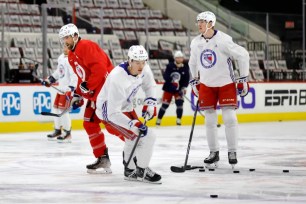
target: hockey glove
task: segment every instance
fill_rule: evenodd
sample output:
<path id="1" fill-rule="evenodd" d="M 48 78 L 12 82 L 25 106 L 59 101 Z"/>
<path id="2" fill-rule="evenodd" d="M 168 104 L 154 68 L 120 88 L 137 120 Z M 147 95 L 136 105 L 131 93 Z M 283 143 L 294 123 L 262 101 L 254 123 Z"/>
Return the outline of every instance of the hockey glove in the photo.
<path id="1" fill-rule="evenodd" d="M 196 96 L 198 97 L 199 93 L 200 85 L 200 83 L 198 79 L 193 79 L 189 81 L 189 83 L 192 88 L 192 93 Z"/>
<path id="2" fill-rule="evenodd" d="M 41 83 L 43 86 L 50 87 L 52 83 L 55 83 L 56 81 L 56 80 L 53 76 L 49 76 L 48 78 L 43 80 Z"/>
<path id="3" fill-rule="evenodd" d="M 139 136 L 142 137 L 146 136 L 148 131 L 148 130 L 147 126 L 142 123 L 138 120 L 132 120 L 129 122 L 130 130 L 134 132 L 134 133 L 138 133 Z"/>
<path id="4" fill-rule="evenodd" d="M 154 116 L 156 116 L 156 107 L 157 103 L 155 98 L 146 98 L 144 102 L 144 103 L 142 111 L 142 118 L 143 116 L 146 120 L 150 120 L 153 119 Z"/>
<path id="5" fill-rule="evenodd" d="M 87 84 L 87 83 L 85 80 L 84 82 L 80 83 L 79 87 L 81 91 L 84 96 L 91 97 L 94 93 L 94 91 L 88 89 Z"/>
<path id="6" fill-rule="evenodd" d="M 185 94 L 186 96 L 186 91 L 187 93 L 186 88 L 187 87 L 182 87 L 180 91 L 179 92 L 180 96 L 183 97 L 184 97 Z"/>
<path id="7" fill-rule="evenodd" d="M 240 77 L 242 78 L 238 78 L 236 82 L 237 84 L 237 88 L 238 94 L 242 97 L 246 96 L 248 94 L 249 90 L 249 85 L 247 81 L 247 77 Z"/>
<path id="8" fill-rule="evenodd" d="M 74 87 L 70 86 L 66 86 L 59 89 L 66 95 L 66 98 L 68 101 L 72 101 L 70 100 L 74 97 L 73 96 Z"/>
<path id="9" fill-rule="evenodd" d="M 77 94 L 74 94 L 72 99 L 71 102 L 72 109 L 75 110 L 79 108 L 84 104 L 84 100 L 83 97 Z"/>

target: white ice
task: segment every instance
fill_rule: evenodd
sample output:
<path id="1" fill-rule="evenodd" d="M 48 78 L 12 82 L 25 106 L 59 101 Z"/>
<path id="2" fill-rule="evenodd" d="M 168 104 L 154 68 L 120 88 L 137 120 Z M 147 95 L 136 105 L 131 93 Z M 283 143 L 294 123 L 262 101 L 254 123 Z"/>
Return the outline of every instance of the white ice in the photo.
<path id="1" fill-rule="evenodd" d="M 292 122 L 252 123 L 240 125 L 240 133 L 237 170 L 241 173 L 234 174 L 227 160 L 227 150 L 223 125 L 218 130 L 221 147 L 220 152 L 220 168 L 215 171 L 200 172 L 196 169 L 187 171 L 183 173 L 174 173 L 170 171 L 170 165 L 180 166 L 184 164 L 191 126 L 154 128 L 157 138 L 151 165 L 152 169 L 162 175 L 162 185 L 124 181 L 123 176 L 122 151 L 123 143 L 117 138 L 108 134 L 106 136 L 106 140 L 109 150 L 113 173 L 109 175 L 94 175 L 86 173 L 86 165 L 95 161 L 87 136 L 84 131 L 72 131 L 73 136 L 71 144 L 62 144 L 45 139 L 48 132 L 21 133 L 13 134 L 0 134 L 0 203 L 131 203 L 135 204 L 168 203 L 231 203 L 306 203 L 306 121 L 296 121 Z M 195 127 L 189 156 L 188 165 L 203 165 L 203 160 L 209 153 L 205 133 L 205 125 Z M 218 198 L 211 198 L 210 195 L 218 195 Z M 254 168 L 255 172 L 249 172 L 250 168 Z M 285 168 L 290 173 L 282 173 Z"/>

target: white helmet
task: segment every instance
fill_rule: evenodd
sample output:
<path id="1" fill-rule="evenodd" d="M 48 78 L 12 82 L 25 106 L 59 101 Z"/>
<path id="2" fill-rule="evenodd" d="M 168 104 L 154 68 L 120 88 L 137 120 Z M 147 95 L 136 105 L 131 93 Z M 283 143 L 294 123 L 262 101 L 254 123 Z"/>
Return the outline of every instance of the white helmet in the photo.
<path id="1" fill-rule="evenodd" d="M 201 20 L 205 20 L 207 23 L 212 22 L 212 26 L 215 26 L 216 21 L 216 17 L 215 14 L 209 11 L 204 11 L 206 12 L 203 12 L 199 14 L 198 13 L 197 20 L 197 21 Z"/>
<path id="2" fill-rule="evenodd" d="M 78 28 L 73 24 L 72 23 L 62 26 L 59 32 L 59 38 L 61 39 L 67 36 L 71 36 L 73 37 L 76 33 L 79 37 L 80 36 L 79 33 Z"/>
<path id="3" fill-rule="evenodd" d="M 184 57 L 183 53 L 179 50 L 177 50 L 176 52 L 175 50 L 174 57 L 174 58 L 183 57 Z"/>
<path id="4" fill-rule="evenodd" d="M 148 59 L 148 55 L 146 50 L 145 49 L 142 45 L 134 45 L 130 47 L 128 52 L 128 56 L 129 60 L 144 61 Z"/>

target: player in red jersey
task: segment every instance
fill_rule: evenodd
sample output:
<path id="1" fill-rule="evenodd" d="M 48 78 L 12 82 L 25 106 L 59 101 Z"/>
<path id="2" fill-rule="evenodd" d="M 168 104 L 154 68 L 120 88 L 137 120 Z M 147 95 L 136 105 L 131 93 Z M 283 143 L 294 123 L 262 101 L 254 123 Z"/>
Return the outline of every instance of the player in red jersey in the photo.
<path id="1" fill-rule="evenodd" d="M 81 39 L 78 29 L 75 25 L 70 23 L 62 27 L 59 32 L 59 37 L 61 41 L 69 50 L 68 59 L 71 66 L 78 77 L 78 84 L 73 98 L 71 102 L 72 107 L 76 108 L 84 103 L 83 98 L 87 99 L 87 102 L 84 117 L 83 126 L 87 133 L 93 150 L 93 154 L 98 159 L 92 164 L 87 165 L 88 173 L 96 173 L 98 168 L 103 168 L 102 173 L 112 173 L 110 168 L 111 164 L 108 153 L 108 149 L 105 143 L 105 137 L 99 125 L 101 121 L 95 114 L 96 106 L 96 100 L 97 96 L 113 66 L 107 54 L 101 49 L 97 43 L 85 39 Z"/>

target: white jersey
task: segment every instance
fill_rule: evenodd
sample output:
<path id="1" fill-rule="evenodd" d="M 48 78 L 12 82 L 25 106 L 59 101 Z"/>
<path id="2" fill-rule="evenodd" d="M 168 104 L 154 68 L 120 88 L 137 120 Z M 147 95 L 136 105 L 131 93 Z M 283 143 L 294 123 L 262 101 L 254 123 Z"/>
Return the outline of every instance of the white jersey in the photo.
<path id="1" fill-rule="evenodd" d="M 68 91 L 70 90 L 69 86 L 74 87 L 74 89 L 77 85 L 78 79 L 70 65 L 68 61 L 68 56 L 66 56 L 62 53 L 58 58 L 58 64 L 57 68 L 53 74 L 52 75 L 58 82 L 59 86 L 57 87 L 64 92 Z"/>
<path id="2" fill-rule="evenodd" d="M 135 77 L 135 76 L 130 75 L 127 69 L 129 63 L 125 62 L 114 68 L 108 76 L 99 94 L 98 95 L 96 105 L 97 105 L 96 114 L 101 120 L 110 121 L 124 128 L 129 129 L 129 125 L 130 119 L 122 112 L 128 112 L 133 111 L 133 100 L 138 91 L 141 87 L 145 93 L 146 98 L 156 98 L 156 83 L 154 79 L 153 74 L 148 64 L 146 64 L 141 74 Z"/>
<path id="3" fill-rule="evenodd" d="M 230 36 L 220 31 L 215 31 L 215 35 L 210 39 L 203 39 L 202 34 L 195 37 L 192 41 L 190 46 L 191 50 L 189 62 L 190 71 L 193 78 L 198 78 L 198 71 L 200 74 L 200 82 L 210 87 L 220 87 L 225 85 L 231 83 L 235 82 L 235 76 L 234 76 L 232 60 L 236 60 L 237 61 L 240 73 L 240 77 L 247 77 L 249 74 L 249 54 L 246 49 L 233 42 Z"/>

